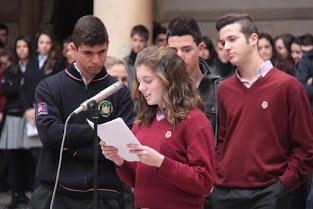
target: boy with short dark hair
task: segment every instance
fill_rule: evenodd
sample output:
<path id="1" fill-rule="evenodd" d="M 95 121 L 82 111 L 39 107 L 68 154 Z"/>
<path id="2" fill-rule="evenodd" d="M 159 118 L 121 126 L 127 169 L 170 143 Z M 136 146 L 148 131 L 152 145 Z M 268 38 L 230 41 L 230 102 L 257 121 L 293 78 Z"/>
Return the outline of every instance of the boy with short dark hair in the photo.
<path id="1" fill-rule="evenodd" d="M 133 27 L 131 31 L 131 46 L 132 50 L 130 55 L 127 56 L 123 59 L 126 63 L 128 67 L 128 78 L 127 83 L 128 81 L 128 86 L 131 90 L 132 86 L 132 83 L 134 79 L 134 64 L 138 53 L 144 49 L 145 48 L 149 38 L 149 32 L 147 28 L 145 26 L 141 25 L 137 25 Z"/>
<path id="2" fill-rule="evenodd" d="M 204 50 L 204 44 L 202 41 L 201 31 L 199 26 L 195 19 L 191 17 L 186 16 L 182 16 L 172 19 L 168 25 L 167 34 L 167 40 L 168 46 L 172 49 L 184 60 L 187 65 L 189 72 L 190 77 L 192 78 L 200 93 L 200 95 L 205 107 L 205 113 L 211 124 L 213 129 L 214 133 L 216 133 L 217 127 L 217 112 L 218 108 L 216 91 L 218 87 L 221 80 L 219 76 L 214 75 L 211 71 L 206 62 L 201 59 L 200 58 Z"/>
<path id="3" fill-rule="evenodd" d="M 237 67 L 237 74 L 222 82 L 218 90 L 219 112 L 219 122 L 218 139 L 216 151 L 216 171 L 215 186 L 212 193 L 213 208 L 220 209 L 238 209 L 247 208 L 270 209 L 290 209 L 290 199 L 288 194 L 303 183 L 313 171 L 313 135 L 312 131 L 313 121 L 307 96 L 303 86 L 293 77 L 275 68 L 270 61 L 264 62 L 258 52 L 258 30 L 252 19 L 247 14 L 236 14 L 232 13 L 221 17 L 216 24 L 216 28 L 219 32 L 220 43 L 222 44 L 230 62 Z"/>
<path id="4" fill-rule="evenodd" d="M 107 54 L 109 42 L 107 31 L 102 21 L 94 16 L 88 15 L 82 17 L 76 22 L 73 33 L 73 42 L 71 47 L 75 55 L 76 61 L 70 65 L 63 71 L 41 81 L 36 90 L 36 123 L 40 139 L 43 145 L 35 176 L 40 179 L 40 186 L 32 193 L 31 209 L 49 209 L 52 193 L 55 181 L 59 158 L 59 152 L 66 118 L 83 102 L 117 81 L 117 80 L 108 74 L 104 66 Z M 56 195 L 54 201 L 54 208 L 71 208 L 79 209 L 92 208 L 93 204 L 94 178 L 93 168 L 94 138 L 94 132 L 85 119 L 92 120 L 94 113 L 90 110 L 72 117 L 68 125 L 63 154 L 62 165 Z M 121 182 L 117 176 L 114 164 L 104 158 L 99 149 L 98 170 L 98 209 L 118 209 L 118 200 L 121 187 Z M 133 124 L 133 103 L 130 97 L 130 91 L 125 85 L 122 89 L 99 103 L 97 110 L 105 105 L 110 107 L 108 112 L 99 113 L 99 124 L 121 117 L 129 127 Z"/>
<path id="5" fill-rule="evenodd" d="M 313 49 L 313 35 L 309 33 L 307 33 L 305 34 L 300 36 L 301 44 L 301 49 L 303 53 L 307 52 Z"/>
<path id="6" fill-rule="evenodd" d="M 155 26 L 153 28 L 153 44 L 159 46 L 165 46 L 167 45 L 166 40 L 166 28 L 162 26 L 159 24 L 155 24 Z"/>

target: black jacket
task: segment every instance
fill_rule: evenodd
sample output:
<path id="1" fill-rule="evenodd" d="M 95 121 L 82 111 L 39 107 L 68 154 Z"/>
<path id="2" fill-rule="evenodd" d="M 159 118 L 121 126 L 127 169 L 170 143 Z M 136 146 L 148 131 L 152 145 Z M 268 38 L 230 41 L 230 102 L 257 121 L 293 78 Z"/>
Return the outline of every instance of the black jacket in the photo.
<path id="1" fill-rule="evenodd" d="M 211 65 L 210 68 L 213 74 L 218 75 L 220 76 L 222 80 L 224 80 L 230 77 L 235 74 L 236 70 L 236 67 L 229 62 L 225 64 L 220 61 L 218 57 L 216 57 L 213 61 L 212 67 Z"/>
<path id="2" fill-rule="evenodd" d="M 215 143 L 217 139 L 218 117 L 218 107 L 217 94 L 217 90 L 220 84 L 221 80 L 222 79 L 218 76 L 213 74 L 208 66 L 206 62 L 200 59 L 199 64 L 200 62 L 200 68 L 202 72 L 204 75 L 201 81 L 200 82 L 198 89 L 200 93 L 201 98 L 205 108 L 205 113 L 210 122 L 214 132 L 215 136 Z"/>
<path id="3" fill-rule="evenodd" d="M 306 83 L 308 79 L 313 77 L 313 50 L 311 50 L 303 54 L 302 58 L 298 64 L 298 67 L 296 73 L 296 77 L 304 86 L 308 95 L 310 103 L 312 115 L 313 113 L 313 84 L 310 85 Z"/>
<path id="4" fill-rule="evenodd" d="M 36 90 L 36 123 L 40 139 L 43 144 L 42 151 L 36 173 L 42 184 L 52 187 L 55 181 L 57 165 L 59 158 L 59 151 L 65 122 L 68 116 L 83 102 L 117 81 L 116 79 L 108 75 L 104 67 L 100 71 L 87 86 L 82 80 L 80 75 L 72 63 L 67 69 L 55 75 L 49 77 L 40 82 Z M 93 115 L 92 111 L 86 111 L 73 116 L 69 121 L 64 147 L 66 148 L 63 154 L 62 165 L 60 174 L 58 191 L 74 196 L 79 197 L 92 196 L 93 190 L 93 130 L 87 123 L 86 119 L 93 121 Z M 99 119 L 99 124 L 109 121 L 118 117 L 122 118 L 129 127 L 133 122 L 133 103 L 130 97 L 130 91 L 125 85 L 123 88 L 100 103 L 106 104 L 110 107 L 108 112 L 100 112 Z M 99 146 L 98 155 L 99 160 L 98 169 L 98 194 L 100 198 L 107 199 L 117 199 L 120 188 L 120 181 L 116 173 L 114 163 L 105 159 Z"/>
<path id="5" fill-rule="evenodd" d="M 40 81 L 47 77 L 57 73 L 65 69 L 63 63 L 56 63 L 52 70 L 48 73 L 45 72 L 44 69 L 47 63 L 47 60 L 42 67 L 43 68 L 39 68 L 39 62 L 37 58 L 32 58 L 34 59 L 29 60 L 28 65 L 27 63 L 26 69 L 23 80 L 22 79 L 21 92 L 21 98 L 25 109 L 31 108 L 34 106 L 35 100 L 35 90 Z"/>

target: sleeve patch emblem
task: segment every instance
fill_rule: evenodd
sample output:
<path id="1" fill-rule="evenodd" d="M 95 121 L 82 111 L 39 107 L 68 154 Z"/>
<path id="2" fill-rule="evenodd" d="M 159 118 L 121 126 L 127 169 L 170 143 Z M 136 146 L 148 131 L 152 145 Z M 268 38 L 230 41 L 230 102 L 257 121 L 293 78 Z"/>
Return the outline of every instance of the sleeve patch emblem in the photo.
<path id="1" fill-rule="evenodd" d="M 40 102 L 42 103 L 38 103 L 37 108 L 37 116 L 42 115 L 47 115 L 48 113 L 47 104 L 44 102 Z"/>

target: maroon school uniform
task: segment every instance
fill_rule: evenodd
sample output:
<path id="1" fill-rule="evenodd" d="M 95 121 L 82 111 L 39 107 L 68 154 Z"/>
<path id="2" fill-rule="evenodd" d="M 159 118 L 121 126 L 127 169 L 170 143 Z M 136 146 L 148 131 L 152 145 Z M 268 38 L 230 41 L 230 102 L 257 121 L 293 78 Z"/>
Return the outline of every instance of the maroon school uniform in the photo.
<path id="1" fill-rule="evenodd" d="M 302 85 L 296 79 L 277 69 L 273 68 L 267 75 L 259 80 L 252 87 L 246 88 L 235 75 L 224 81 L 219 88 L 218 94 L 219 104 L 219 136 L 216 153 L 216 178 L 215 182 L 217 186 L 232 188 L 250 188 L 265 187 L 271 185 L 279 179 L 283 182 L 288 193 L 293 190 L 306 180 L 312 171 L 313 163 L 313 122 L 307 95 Z"/>
<path id="2" fill-rule="evenodd" d="M 138 127 L 136 123 L 133 128 L 133 132 L 142 145 L 151 147 L 165 156 L 163 163 L 159 169 L 155 167 L 146 165 L 140 162 L 136 163 L 125 162 L 122 166 L 117 169 L 119 176 L 125 183 L 134 188 L 135 200 L 136 207 L 143 207 L 153 209 L 171 208 L 190 209 L 198 209 L 203 208 L 202 203 L 204 196 L 209 193 L 212 188 L 215 168 L 214 155 L 214 138 L 212 128 L 209 122 L 203 113 L 197 109 L 193 109 L 188 114 L 184 121 L 178 127 L 173 128 L 167 120 L 163 119 L 159 121 L 155 118 L 149 126 Z"/>

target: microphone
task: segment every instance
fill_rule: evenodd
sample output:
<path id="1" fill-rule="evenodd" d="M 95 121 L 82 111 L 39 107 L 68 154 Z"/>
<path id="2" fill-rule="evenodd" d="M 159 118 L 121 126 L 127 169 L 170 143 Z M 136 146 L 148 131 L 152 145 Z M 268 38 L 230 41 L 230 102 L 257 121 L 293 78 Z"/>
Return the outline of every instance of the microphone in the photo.
<path id="1" fill-rule="evenodd" d="M 83 111 L 85 111 L 94 106 L 96 102 L 96 104 L 97 104 L 104 99 L 110 96 L 122 88 L 124 84 L 120 81 L 117 82 L 113 84 L 101 91 L 90 99 L 88 99 L 82 103 L 81 104 L 78 108 L 73 111 L 73 113 L 77 114 Z"/>

